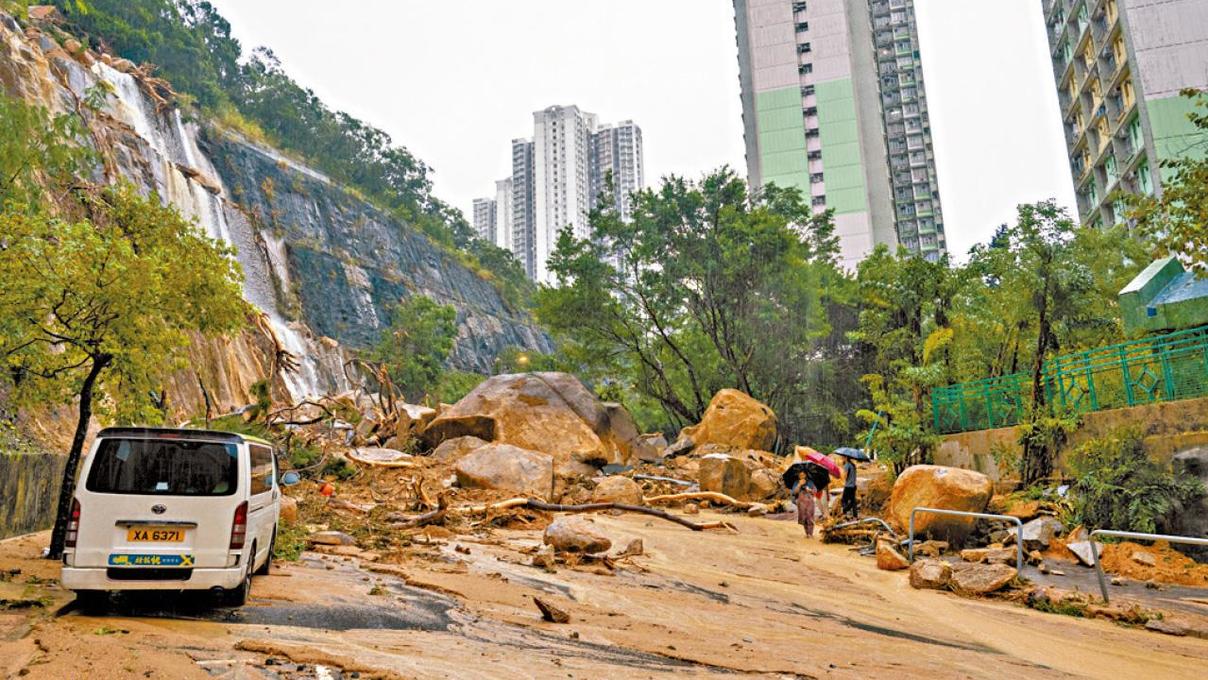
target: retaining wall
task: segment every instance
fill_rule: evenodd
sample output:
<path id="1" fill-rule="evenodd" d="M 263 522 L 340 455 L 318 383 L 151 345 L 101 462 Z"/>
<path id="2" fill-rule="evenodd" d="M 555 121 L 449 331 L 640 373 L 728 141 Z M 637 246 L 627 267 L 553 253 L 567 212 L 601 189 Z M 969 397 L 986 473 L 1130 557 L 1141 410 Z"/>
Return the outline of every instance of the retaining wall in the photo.
<path id="1" fill-rule="evenodd" d="M 1100 411 L 1083 414 L 1081 427 L 1071 436 L 1070 441 L 1058 454 L 1057 467 L 1064 471 L 1067 454 L 1087 440 L 1104 436 L 1123 426 L 1138 426 L 1145 434 L 1144 445 L 1147 452 L 1156 460 L 1169 463 L 1176 452 L 1199 446 L 1208 446 L 1208 397 Z M 996 461 L 995 452 L 1002 452 L 1015 459 L 1022 453 L 1015 426 L 945 435 L 934 456 L 935 464 L 971 469 L 984 473 L 995 481 L 1014 474 L 1014 470 L 1001 471 Z"/>
<path id="2" fill-rule="evenodd" d="M 37 453 L 13 453 L 0 451 L 0 538 L 46 529 L 52 527 L 57 498 L 66 460 L 66 456 Z"/>

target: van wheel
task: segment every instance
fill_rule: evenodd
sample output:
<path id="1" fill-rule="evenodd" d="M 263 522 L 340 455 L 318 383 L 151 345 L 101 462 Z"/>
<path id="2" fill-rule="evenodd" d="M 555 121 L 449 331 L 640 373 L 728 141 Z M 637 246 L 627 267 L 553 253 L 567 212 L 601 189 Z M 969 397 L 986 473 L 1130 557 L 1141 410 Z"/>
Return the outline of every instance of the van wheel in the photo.
<path id="1" fill-rule="evenodd" d="M 274 554 L 276 534 L 276 529 L 274 528 L 267 554 L 264 563 L 260 568 L 255 570 L 255 575 L 269 575 Z"/>
<path id="2" fill-rule="evenodd" d="M 75 592 L 76 598 L 77 608 L 86 613 L 106 610 L 109 603 L 109 594 L 107 591 L 93 590 L 83 590 Z"/>
<path id="3" fill-rule="evenodd" d="M 253 544 L 251 552 L 251 557 L 248 562 L 243 581 L 235 588 L 224 591 L 224 601 L 227 606 L 236 607 L 241 607 L 245 605 L 250 592 L 256 546 Z"/>

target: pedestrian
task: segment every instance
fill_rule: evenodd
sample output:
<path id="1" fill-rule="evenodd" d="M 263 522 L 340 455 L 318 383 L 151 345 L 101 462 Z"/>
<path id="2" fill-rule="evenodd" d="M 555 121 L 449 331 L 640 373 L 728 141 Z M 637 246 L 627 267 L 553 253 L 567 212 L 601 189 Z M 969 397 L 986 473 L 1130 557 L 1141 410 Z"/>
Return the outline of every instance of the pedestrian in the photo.
<path id="1" fill-rule="evenodd" d="M 844 469 L 845 476 L 842 497 L 842 509 L 844 514 L 853 518 L 858 518 L 856 466 L 852 458 L 846 458 Z"/>
<path id="2" fill-rule="evenodd" d="M 822 466 L 812 461 L 805 464 L 807 478 L 813 483 L 817 514 L 820 514 L 823 520 L 829 519 L 831 498 L 829 493 L 830 479 L 830 472 Z"/>
<path id="3" fill-rule="evenodd" d="M 790 493 L 795 500 L 797 511 L 797 521 L 802 525 L 807 536 L 812 538 L 814 530 L 815 510 L 815 496 L 817 489 L 809 475 L 799 473 L 796 481 Z"/>

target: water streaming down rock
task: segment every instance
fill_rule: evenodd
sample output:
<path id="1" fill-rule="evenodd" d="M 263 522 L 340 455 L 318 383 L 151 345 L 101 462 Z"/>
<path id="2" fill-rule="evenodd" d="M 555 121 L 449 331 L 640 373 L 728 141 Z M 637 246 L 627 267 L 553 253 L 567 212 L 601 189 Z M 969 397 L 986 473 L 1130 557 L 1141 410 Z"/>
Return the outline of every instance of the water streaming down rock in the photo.
<path id="1" fill-rule="evenodd" d="M 509 308 L 493 286 L 408 224 L 373 207 L 317 171 L 274 150 L 202 122 L 147 95 L 148 84 L 126 66 L 96 54 L 72 56 L 36 29 L 23 30 L 12 18 L 0 12 L 0 90 L 62 113 L 82 110 L 87 93 L 103 81 L 111 87 L 101 112 L 88 115 L 90 139 L 107 161 L 95 174 L 97 181 L 125 178 L 147 193 L 153 191 L 193 219 L 212 237 L 233 245 L 245 275 L 245 297 L 264 312 L 279 344 L 300 360 L 297 372 L 278 374 L 279 383 L 294 399 L 347 389 L 342 346 L 362 346 L 371 343 L 389 317 L 389 306 L 408 296 L 423 294 L 456 307 L 459 335 L 450 361 L 456 367 L 489 373 L 498 352 L 509 346 L 550 352 L 551 341 L 526 314 Z M 198 337 L 189 352 L 192 368 L 171 380 L 179 410 L 195 412 L 203 396 L 224 408 L 246 402 L 249 384 L 267 376 L 274 364 L 268 343 L 253 331 L 214 342 Z"/>

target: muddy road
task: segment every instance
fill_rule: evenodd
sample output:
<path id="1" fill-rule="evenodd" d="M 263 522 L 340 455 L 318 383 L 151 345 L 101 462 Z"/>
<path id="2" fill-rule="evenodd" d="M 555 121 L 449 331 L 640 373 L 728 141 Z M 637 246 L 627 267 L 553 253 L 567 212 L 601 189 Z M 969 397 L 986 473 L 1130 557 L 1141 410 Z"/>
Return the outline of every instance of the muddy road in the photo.
<path id="1" fill-rule="evenodd" d="M 123 598 L 104 611 L 81 612 L 55 584 L 57 565 L 36 558 L 45 537 L 33 536 L 0 542 L 0 597 L 10 604 L 0 612 L 0 671 L 5 677 L 292 678 L 487 678 L 716 677 L 823 678 L 916 677 L 939 678 L 1202 677 L 1208 658 L 1208 640 L 1168 636 L 1112 623 L 1037 612 L 1004 602 L 962 599 L 942 592 L 912 590 L 901 573 L 884 572 L 846 547 L 806 541 L 794 523 L 738 518 L 739 533 L 695 533 L 650 518 L 597 516 L 593 520 L 619 544 L 641 537 L 645 554 L 622 561 L 614 572 L 589 563 L 552 572 L 533 566 L 526 550 L 540 542 L 540 531 L 497 530 L 476 536 L 435 536 L 398 564 L 361 563 L 358 558 L 311 553 L 256 580 L 249 606 L 235 610 L 212 607 L 207 597 L 142 596 Z M 570 613 L 568 624 L 543 623 L 532 601 L 534 594 Z M 1208 605 L 1192 594 L 1179 603 L 1208 614 Z"/>

